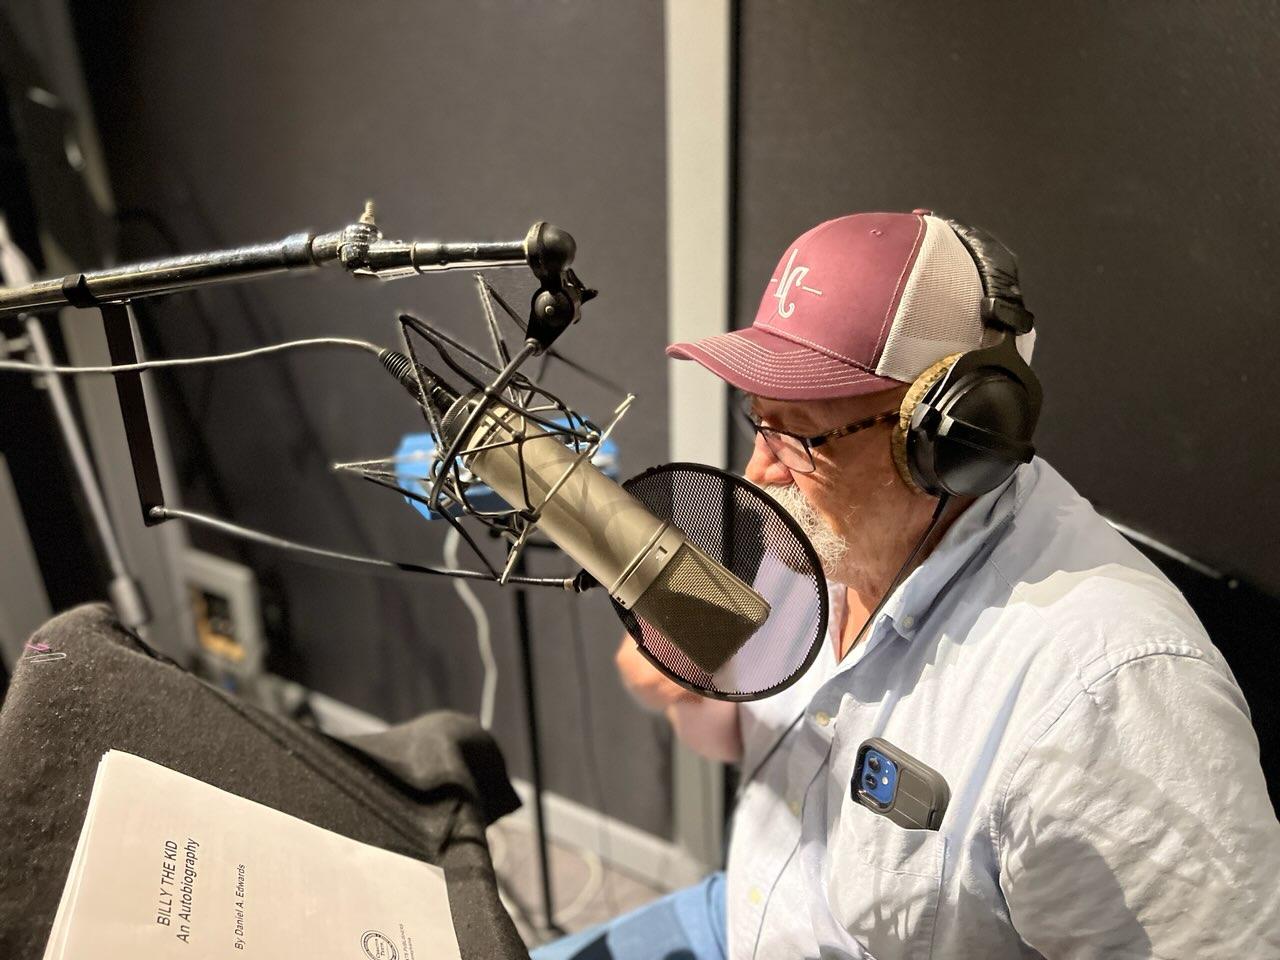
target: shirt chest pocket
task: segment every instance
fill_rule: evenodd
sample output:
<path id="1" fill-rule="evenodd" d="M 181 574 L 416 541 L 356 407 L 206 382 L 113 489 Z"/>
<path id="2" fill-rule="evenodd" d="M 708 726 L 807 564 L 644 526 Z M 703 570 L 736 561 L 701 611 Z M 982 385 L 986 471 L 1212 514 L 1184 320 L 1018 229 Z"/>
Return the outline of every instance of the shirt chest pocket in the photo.
<path id="1" fill-rule="evenodd" d="M 936 831 L 903 828 L 866 808 L 846 795 L 828 850 L 827 883 L 830 910 L 840 926 L 877 960 L 927 960 L 930 956 L 946 853 L 946 838 Z"/>

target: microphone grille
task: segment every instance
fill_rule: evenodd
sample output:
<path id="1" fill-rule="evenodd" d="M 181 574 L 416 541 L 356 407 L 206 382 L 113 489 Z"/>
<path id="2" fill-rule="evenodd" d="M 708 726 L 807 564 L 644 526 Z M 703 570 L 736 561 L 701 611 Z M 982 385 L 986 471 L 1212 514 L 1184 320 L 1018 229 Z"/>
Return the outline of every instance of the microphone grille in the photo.
<path id="1" fill-rule="evenodd" d="M 634 612 L 663 634 L 671 643 L 708 674 L 715 674 L 752 637 L 769 616 L 770 606 L 764 598 L 731 572 L 686 541 L 632 607 Z"/>

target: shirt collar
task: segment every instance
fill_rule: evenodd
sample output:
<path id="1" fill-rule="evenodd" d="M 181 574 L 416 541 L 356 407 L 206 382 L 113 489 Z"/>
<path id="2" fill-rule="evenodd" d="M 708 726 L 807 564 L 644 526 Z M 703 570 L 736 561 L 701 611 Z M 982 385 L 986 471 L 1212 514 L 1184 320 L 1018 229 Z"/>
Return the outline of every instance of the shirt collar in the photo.
<path id="1" fill-rule="evenodd" d="M 911 572 L 888 599 L 864 639 L 839 666 L 844 668 L 854 664 L 880 643 L 889 626 L 899 636 L 909 639 L 927 618 L 938 598 L 954 580 L 963 575 L 969 563 L 986 543 L 1013 518 L 1036 484 L 1040 473 L 1038 462 L 1019 467 L 1005 483 L 977 499 L 958 517 L 926 560 Z M 830 593 L 831 620 L 834 630 L 842 622 L 846 587 L 842 584 L 832 583 Z"/>
<path id="2" fill-rule="evenodd" d="M 937 600 L 953 581 L 964 575 L 969 564 L 979 552 L 1016 514 L 1035 485 L 1039 474 L 1038 463 L 1019 466 L 1005 483 L 975 500 L 954 522 L 933 551 L 904 581 L 885 604 L 883 615 L 892 622 L 896 631 L 907 639 L 925 621 Z"/>

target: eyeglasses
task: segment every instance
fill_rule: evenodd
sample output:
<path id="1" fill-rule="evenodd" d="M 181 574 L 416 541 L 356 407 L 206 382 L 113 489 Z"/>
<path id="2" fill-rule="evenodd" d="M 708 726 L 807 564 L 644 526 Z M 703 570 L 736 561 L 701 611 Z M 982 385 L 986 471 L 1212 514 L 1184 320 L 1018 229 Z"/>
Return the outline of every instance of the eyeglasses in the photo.
<path id="1" fill-rule="evenodd" d="M 745 398 L 741 412 L 756 434 L 762 439 L 773 456 L 791 471 L 799 473 L 813 473 L 817 468 L 812 454 L 812 450 L 831 441 L 875 426 L 879 424 L 899 420 L 899 410 L 887 411 L 814 436 L 805 436 L 763 425 L 749 407 L 749 398 Z"/>

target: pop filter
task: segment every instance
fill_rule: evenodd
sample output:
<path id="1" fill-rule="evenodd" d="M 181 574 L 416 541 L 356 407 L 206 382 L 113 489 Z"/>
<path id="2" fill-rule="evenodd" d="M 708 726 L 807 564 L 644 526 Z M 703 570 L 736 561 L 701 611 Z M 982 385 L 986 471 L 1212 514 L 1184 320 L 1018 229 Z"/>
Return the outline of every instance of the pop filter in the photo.
<path id="1" fill-rule="evenodd" d="M 751 701 L 770 696 L 790 686 L 814 663 L 825 636 L 829 611 L 826 583 L 818 556 L 796 520 L 770 496 L 746 479 L 700 463 L 673 463 L 650 468 L 622 485 L 659 519 L 671 522 L 693 544 L 758 592 L 770 606 L 770 616 L 743 643 L 739 636 L 724 641 L 708 633 L 708 621 L 662 625 L 681 642 L 675 643 L 658 627 L 614 602 L 615 610 L 645 657 L 666 676 L 687 689 L 710 698 L 731 701 Z M 712 673 L 694 661 L 721 663 Z"/>

